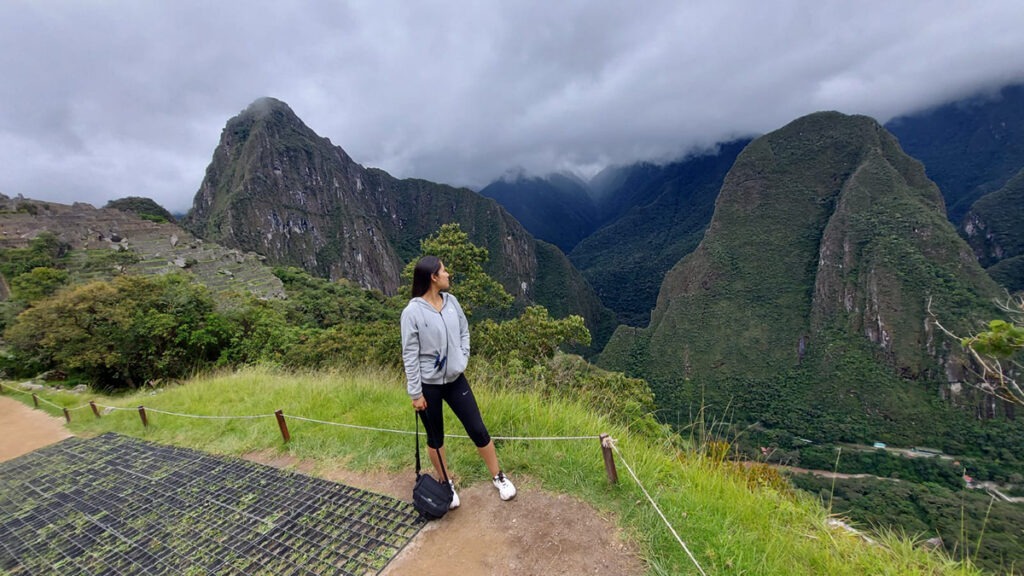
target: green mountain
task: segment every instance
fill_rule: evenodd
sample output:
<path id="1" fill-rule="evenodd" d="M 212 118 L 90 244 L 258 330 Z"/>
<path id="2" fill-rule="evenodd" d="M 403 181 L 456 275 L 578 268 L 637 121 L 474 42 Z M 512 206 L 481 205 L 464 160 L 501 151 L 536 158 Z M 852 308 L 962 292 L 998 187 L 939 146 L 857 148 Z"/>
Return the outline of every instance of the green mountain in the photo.
<path id="1" fill-rule="evenodd" d="M 399 289 L 401 267 L 418 253 L 420 240 L 435 232 L 443 223 L 458 222 L 474 244 L 488 249 L 490 256 L 486 271 L 499 280 L 521 305 L 534 302 L 584 316 L 593 334 L 595 347 L 600 348 L 610 333 L 614 318 L 563 255 L 547 256 L 547 251 L 519 222 L 495 202 L 465 188 L 457 188 L 417 179 L 398 180 L 380 169 L 365 168 L 352 160 L 344 151 L 306 126 L 284 102 L 264 97 L 227 122 L 204 179 L 183 225 L 198 236 L 264 255 L 270 263 L 297 266 L 323 278 L 345 278 L 392 295 Z M 576 287 L 566 300 L 551 300 L 551 285 Z M 543 262 L 543 269 L 558 276 L 541 278 L 542 261 L 550 258 L 555 262 Z"/>
<path id="2" fill-rule="evenodd" d="M 941 189 L 947 206 L 950 220 L 958 226 L 974 202 L 986 194 L 999 189 L 1024 166 L 1024 85 L 1003 87 L 996 95 L 983 95 L 943 105 L 914 115 L 896 118 L 886 124 L 886 128 L 898 138 L 904 150 L 924 164 L 928 175 Z"/>
<path id="3" fill-rule="evenodd" d="M 1000 190 L 985 195 L 973 205 L 964 220 L 963 229 L 980 262 L 994 279 L 1011 291 L 1024 291 L 1024 168 Z"/>
<path id="4" fill-rule="evenodd" d="M 750 141 L 742 140 L 723 144 L 713 151 L 664 165 L 642 163 L 627 167 L 607 169 L 594 178 L 591 186 L 598 205 L 609 222 L 579 243 L 568 256 L 595 289 L 605 304 L 617 312 L 620 323 L 636 326 L 647 325 L 665 273 L 698 245 L 713 214 L 715 201 L 725 176 L 738 155 Z"/>
<path id="5" fill-rule="evenodd" d="M 700 245 L 666 275 L 647 329 L 620 327 L 599 358 L 600 365 L 647 378 L 668 418 L 686 422 L 702 407 L 719 416 L 785 430 L 815 440 L 883 440 L 910 445 L 941 437 L 956 420 L 945 412 L 951 404 L 971 404 L 977 399 L 962 390 L 966 359 L 926 320 L 928 303 L 947 327 L 965 329 L 969 318 L 993 316 L 988 300 L 999 291 L 945 217 L 941 192 L 925 175 L 923 167 L 902 151 L 896 139 L 870 118 L 823 111 L 800 119 L 747 145 L 725 178 L 713 217 Z M 954 403 L 938 404 L 939 397 L 953 399 Z"/>
<path id="6" fill-rule="evenodd" d="M 557 246 L 567 254 L 581 240 L 593 232 L 597 225 L 597 208 L 590 196 L 585 182 L 571 175 L 554 173 L 544 177 L 532 177 L 519 173 L 507 176 L 490 184 L 480 191 L 481 195 L 495 200 L 513 215 L 532 235 Z"/>

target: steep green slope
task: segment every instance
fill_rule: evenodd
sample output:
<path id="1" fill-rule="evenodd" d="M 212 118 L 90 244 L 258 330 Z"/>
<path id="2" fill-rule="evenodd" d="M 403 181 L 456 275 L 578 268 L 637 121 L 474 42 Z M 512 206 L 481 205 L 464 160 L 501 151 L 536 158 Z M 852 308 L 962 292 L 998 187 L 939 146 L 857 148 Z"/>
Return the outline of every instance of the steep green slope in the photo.
<path id="1" fill-rule="evenodd" d="M 941 196 L 920 165 L 901 151 L 895 139 L 872 119 L 831 112 L 809 115 L 749 144 L 727 175 L 702 243 L 667 274 L 648 329 L 619 329 L 600 357 L 600 364 L 648 378 L 662 408 L 685 416 L 702 404 L 742 422 L 761 421 L 817 440 L 885 438 L 914 442 L 942 431 L 921 429 L 922 422 L 947 415 L 946 407 L 937 403 L 940 394 L 953 395 L 963 374 L 963 360 L 925 319 L 928 300 L 947 325 L 963 327 L 966 318 L 993 314 L 986 299 L 999 291 L 944 216 Z"/>
<path id="2" fill-rule="evenodd" d="M 1024 290 L 1024 170 L 1020 170 L 1002 189 L 983 196 L 974 204 L 964 220 L 964 231 L 980 262 L 996 280 L 1010 291 Z"/>
<path id="3" fill-rule="evenodd" d="M 613 220 L 579 243 L 568 256 L 598 293 L 604 303 L 615 311 L 621 323 L 638 326 L 647 324 L 665 273 L 684 256 L 696 248 L 713 213 L 715 200 L 726 174 L 739 154 L 749 141 L 743 140 L 724 144 L 714 151 L 661 166 L 643 164 L 607 171 L 595 179 L 595 193 L 603 198 L 601 205 L 607 215 L 616 214 Z"/>
<path id="4" fill-rule="evenodd" d="M 198 236 L 262 254 L 273 264 L 298 266 L 325 278 L 348 278 L 367 288 L 376 288 L 390 295 L 398 291 L 403 264 L 418 253 L 419 241 L 447 222 L 458 222 L 474 243 L 490 250 L 487 272 L 499 280 L 521 305 L 534 302 L 582 315 L 594 333 L 594 343 L 599 349 L 610 333 L 601 317 L 610 315 L 587 284 L 562 254 L 562 265 L 546 267 L 562 276 L 539 279 L 538 242 L 518 222 L 495 202 L 471 191 L 416 179 L 399 180 L 378 169 L 366 169 L 352 160 L 344 151 L 308 128 L 285 103 L 267 97 L 253 103 L 245 111 L 228 121 L 184 225 Z M 578 286 L 567 301 L 545 301 L 536 286 L 540 282 Z"/>
<path id="5" fill-rule="evenodd" d="M 904 150 L 925 164 L 929 178 L 937 184 L 944 195 L 950 220 L 958 225 L 973 203 L 985 194 L 1001 188 L 1024 164 L 1024 85 L 1007 86 L 994 95 L 984 95 L 948 104 L 910 116 L 896 118 L 886 124 L 886 128 L 898 138 Z"/>

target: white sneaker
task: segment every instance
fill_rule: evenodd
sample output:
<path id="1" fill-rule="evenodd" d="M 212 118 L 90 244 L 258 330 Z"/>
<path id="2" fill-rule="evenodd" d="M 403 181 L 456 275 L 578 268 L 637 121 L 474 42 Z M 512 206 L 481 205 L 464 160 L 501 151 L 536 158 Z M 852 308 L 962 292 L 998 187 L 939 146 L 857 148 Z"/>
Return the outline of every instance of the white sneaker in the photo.
<path id="1" fill-rule="evenodd" d="M 492 480 L 494 487 L 498 489 L 500 498 L 504 501 L 512 500 L 516 496 L 517 492 L 515 487 L 502 471 L 499 471 L 498 475 L 494 476 Z"/>
<path id="2" fill-rule="evenodd" d="M 449 509 L 455 509 L 459 507 L 461 503 L 458 495 L 454 487 L 454 483 L 449 479 L 449 484 L 452 490 L 452 500 L 450 504 Z"/>

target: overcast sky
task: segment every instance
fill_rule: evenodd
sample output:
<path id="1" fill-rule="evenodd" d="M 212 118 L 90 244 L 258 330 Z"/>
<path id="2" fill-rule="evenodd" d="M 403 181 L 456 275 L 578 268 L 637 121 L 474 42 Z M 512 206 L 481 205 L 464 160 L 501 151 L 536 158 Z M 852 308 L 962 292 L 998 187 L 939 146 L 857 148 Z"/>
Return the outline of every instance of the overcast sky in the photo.
<path id="1" fill-rule="evenodd" d="M 284 100 L 315 131 L 343 147 L 356 162 L 397 175 L 479 188 L 516 166 L 537 174 L 568 168 L 586 176 L 609 164 L 671 159 L 731 137 L 768 132 L 806 113 L 827 109 L 871 115 L 879 121 L 1024 79 L 1024 0 L 745 1 L 392 1 L 24 0 L 0 2 L 0 193 L 63 202 L 84 201 L 100 207 L 108 200 L 131 195 L 151 197 L 172 211 L 188 210 L 226 121 L 262 95 Z"/>

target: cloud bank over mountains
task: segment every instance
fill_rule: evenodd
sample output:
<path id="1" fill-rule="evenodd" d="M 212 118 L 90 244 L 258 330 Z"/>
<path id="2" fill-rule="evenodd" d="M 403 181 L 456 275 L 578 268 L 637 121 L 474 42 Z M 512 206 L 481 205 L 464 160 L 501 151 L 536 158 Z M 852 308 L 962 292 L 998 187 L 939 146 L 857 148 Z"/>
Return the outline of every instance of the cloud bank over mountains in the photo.
<path id="1" fill-rule="evenodd" d="M 871 115 L 880 121 L 1024 79 L 1024 3 L 1013 1 L 967 2 L 720 2 L 436 2 L 432 3 L 307 1 L 301 2 L 80 2 L 69 0 L 42 3 L 17 0 L 0 4 L 0 151 L 6 166 L 0 174 L 0 193 L 65 202 L 85 201 L 98 205 L 128 195 L 149 196 L 175 212 L 188 209 L 226 120 L 263 95 L 285 100 L 308 125 L 341 146 L 358 162 L 402 176 L 479 187 L 517 166 L 535 174 L 569 169 L 588 176 L 608 164 L 673 158 L 732 137 L 768 132 L 801 115 L 827 109 Z"/>

